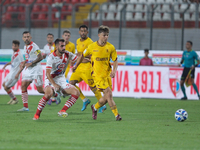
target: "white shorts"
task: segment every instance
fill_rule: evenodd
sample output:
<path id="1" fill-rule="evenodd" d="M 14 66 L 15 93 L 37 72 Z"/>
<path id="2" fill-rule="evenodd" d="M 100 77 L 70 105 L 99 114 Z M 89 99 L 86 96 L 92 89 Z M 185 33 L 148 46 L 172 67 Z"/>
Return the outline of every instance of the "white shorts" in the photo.
<path id="1" fill-rule="evenodd" d="M 64 76 L 60 76 L 62 77 L 56 77 L 52 79 L 56 82 L 55 83 L 61 86 L 61 89 L 64 89 L 62 90 L 67 89 L 74 87 L 74 86 L 66 82 L 66 80 Z M 45 89 L 47 86 L 51 86 L 54 90 L 54 88 L 50 81 L 46 78 L 45 81 Z"/>
<path id="2" fill-rule="evenodd" d="M 20 76 L 16 79 L 15 78 L 15 73 L 14 75 L 11 71 L 5 78 L 4 80 L 6 87 L 10 88 L 14 86 L 17 82 L 19 80 Z"/>
<path id="3" fill-rule="evenodd" d="M 34 81 L 34 83 L 37 87 L 42 86 L 43 86 L 43 74 L 41 73 L 41 69 L 43 68 L 37 67 L 36 69 L 36 67 L 32 69 L 25 69 L 25 71 L 23 73 L 22 77 L 22 81 L 32 81 L 30 82 Z M 38 68 L 38 73 L 37 71 Z"/>

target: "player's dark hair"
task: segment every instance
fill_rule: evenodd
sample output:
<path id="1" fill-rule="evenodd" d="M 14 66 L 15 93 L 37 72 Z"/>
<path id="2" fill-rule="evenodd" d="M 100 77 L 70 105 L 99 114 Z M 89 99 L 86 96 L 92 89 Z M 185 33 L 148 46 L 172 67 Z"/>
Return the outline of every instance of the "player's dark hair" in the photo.
<path id="1" fill-rule="evenodd" d="M 192 41 L 191 41 L 187 41 L 188 44 L 189 42 L 192 47 L 193 43 Z"/>
<path id="2" fill-rule="evenodd" d="M 51 33 L 48 33 L 47 36 L 50 35 L 54 37 L 55 36 Z"/>
<path id="3" fill-rule="evenodd" d="M 81 28 L 86 28 L 88 31 L 88 27 L 86 25 L 82 25 L 79 27 L 79 31 Z"/>
<path id="4" fill-rule="evenodd" d="M 149 49 L 146 48 L 145 50 L 144 48 L 144 52 L 149 52 Z"/>
<path id="5" fill-rule="evenodd" d="M 56 39 L 54 43 L 55 43 L 55 45 L 59 44 L 59 42 L 65 42 L 64 39 Z"/>
<path id="6" fill-rule="evenodd" d="M 68 33 L 71 35 L 71 32 L 69 30 L 65 30 L 64 29 L 63 34 Z"/>
<path id="7" fill-rule="evenodd" d="M 17 40 L 13 40 L 12 43 L 19 46 L 20 44 L 21 43 Z"/>
<path id="8" fill-rule="evenodd" d="M 109 27 L 107 26 L 101 25 L 98 30 L 98 34 L 104 32 L 105 33 L 109 33 Z"/>
<path id="9" fill-rule="evenodd" d="M 30 35 L 30 32 L 29 31 L 25 31 L 21 34 L 23 35 L 29 33 Z"/>

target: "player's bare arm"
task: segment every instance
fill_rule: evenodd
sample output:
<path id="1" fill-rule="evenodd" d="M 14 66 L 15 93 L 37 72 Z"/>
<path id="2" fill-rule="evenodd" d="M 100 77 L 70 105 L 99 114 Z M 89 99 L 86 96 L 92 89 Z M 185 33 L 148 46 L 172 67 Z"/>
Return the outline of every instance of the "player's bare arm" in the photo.
<path id="1" fill-rule="evenodd" d="M 11 62 L 7 62 L 9 63 L 6 63 L 2 69 L 5 70 L 5 68 L 9 65 L 11 65 Z"/>
<path id="2" fill-rule="evenodd" d="M 29 63 L 27 63 L 25 64 L 27 68 L 31 66 L 33 66 L 37 63 L 41 61 L 43 58 L 41 51 L 39 54 L 38 52 L 37 58 L 33 61 Z"/>
<path id="3" fill-rule="evenodd" d="M 118 61 L 116 59 L 113 63 L 113 68 L 110 75 L 111 78 L 114 78 L 118 67 Z"/>
<path id="4" fill-rule="evenodd" d="M 57 84 L 55 82 L 51 76 L 51 69 L 47 68 L 49 69 L 46 69 L 46 75 L 48 79 L 52 84 L 55 89 L 55 91 L 59 91 L 60 90 L 60 86 Z"/>
<path id="5" fill-rule="evenodd" d="M 72 69 L 73 72 L 75 72 L 75 71 L 79 65 L 83 60 L 84 58 L 83 54 L 79 56 L 76 62 L 76 64 Z"/>

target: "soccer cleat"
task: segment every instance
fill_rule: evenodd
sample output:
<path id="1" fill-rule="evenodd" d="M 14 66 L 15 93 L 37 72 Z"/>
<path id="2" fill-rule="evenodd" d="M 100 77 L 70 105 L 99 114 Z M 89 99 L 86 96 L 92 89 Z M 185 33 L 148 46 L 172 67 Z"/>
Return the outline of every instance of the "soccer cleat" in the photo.
<path id="1" fill-rule="evenodd" d="M 105 104 L 104 106 L 103 106 L 99 108 L 99 112 L 97 113 L 103 113 L 107 108 Z"/>
<path id="2" fill-rule="evenodd" d="M 83 106 L 81 110 L 82 111 L 84 111 L 86 109 L 87 105 L 91 103 L 92 102 L 88 99 L 87 101 L 83 102 Z"/>
<path id="3" fill-rule="evenodd" d="M 56 103 L 57 105 L 61 103 L 61 97 L 59 93 L 56 98 L 55 96 Z"/>
<path id="4" fill-rule="evenodd" d="M 11 100 L 13 101 L 9 104 L 13 105 L 18 103 L 19 102 L 16 98 L 16 100 Z"/>
<path id="5" fill-rule="evenodd" d="M 23 108 L 16 110 L 19 111 L 29 111 L 29 108 L 23 107 Z"/>
<path id="6" fill-rule="evenodd" d="M 94 105 L 91 105 L 92 112 L 92 116 L 95 121 L 97 118 L 97 110 L 94 109 Z"/>
<path id="7" fill-rule="evenodd" d="M 52 103 L 52 99 L 49 99 L 48 103 L 46 104 L 51 105 Z"/>
<path id="8" fill-rule="evenodd" d="M 66 118 L 68 116 L 68 112 L 67 114 L 66 112 L 61 110 L 60 112 L 59 110 L 58 114 L 57 112 L 58 116 Z"/>
<path id="9" fill-rule="evenodd" d="M 40 116 L 35 114 L 33 118 L 33 120 L 38 120 Z"/>
<path id="10" fill-rule="evenodd" d="M 182 97 L 181 100 L 187 100 L 187 97 Z"/>
<path id="11" fill-rule="evenodd" d="M 12 98 L 11 100 L 7 102 L 7 104 L 11 104 L 13 100 Z"/>
<path id="12" fill-rule="evenodd" d="M 116 117 L 116 121 L 121 121 L 122 119 L 122 117 L 118 114 Z"/>

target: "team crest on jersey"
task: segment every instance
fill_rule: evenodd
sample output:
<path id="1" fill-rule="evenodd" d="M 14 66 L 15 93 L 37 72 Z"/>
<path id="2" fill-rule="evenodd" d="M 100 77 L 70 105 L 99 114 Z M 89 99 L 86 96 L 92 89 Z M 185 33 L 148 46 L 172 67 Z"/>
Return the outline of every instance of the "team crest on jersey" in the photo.
<path id="1" fill-rule="evenodd" d="M 174 96 L 177 97 L 178 93 L 179 93 L 181 88 L 180 84 L 180 80 L 182 73 L 183 69 L 181 68 L 169 68 L 169 82 L 170 88 Z"/>
<path id="2" fill-rule="evenodd" d="M 65 66 L 65 64 L 63 63 L 59 64 L 57 66 L 58 71 L 59 70 L 63 70 Z"/>

